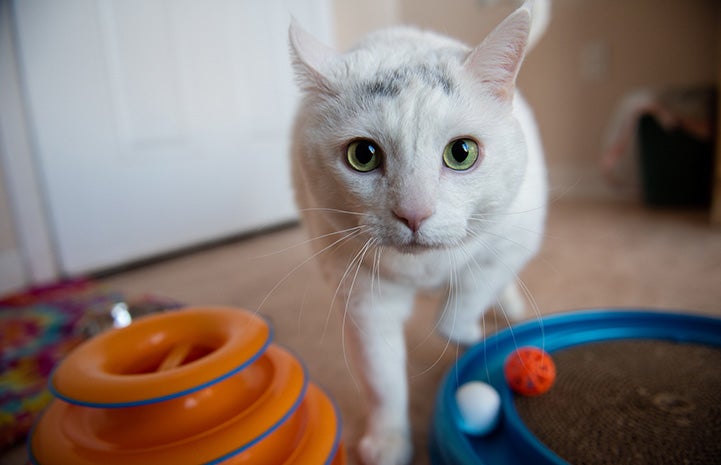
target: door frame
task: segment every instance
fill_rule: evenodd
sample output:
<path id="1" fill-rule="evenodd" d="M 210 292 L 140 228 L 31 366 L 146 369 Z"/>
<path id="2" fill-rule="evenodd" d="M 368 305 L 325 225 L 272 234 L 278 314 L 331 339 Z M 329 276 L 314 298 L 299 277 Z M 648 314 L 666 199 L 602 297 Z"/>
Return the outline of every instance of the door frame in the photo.
<path id="1" fill-rule="evenodd" d="M 18 61 L 14 10 L 11 0 L 0 0 L 0 162 L 4 176 L 3 183 L 8 194 L 17 250 L 15 264 L 9 266 L 16 269 L 3 270 L 3 274 L 13 281 L 5 286 L 17 288 L 55 281 L 60 277 L 52 231 L 48 220 L 42 183 L 42 177 L 37 164 L 32 131 L 28 124 L 27 111 L 21 77 L 21 68 Z"/>

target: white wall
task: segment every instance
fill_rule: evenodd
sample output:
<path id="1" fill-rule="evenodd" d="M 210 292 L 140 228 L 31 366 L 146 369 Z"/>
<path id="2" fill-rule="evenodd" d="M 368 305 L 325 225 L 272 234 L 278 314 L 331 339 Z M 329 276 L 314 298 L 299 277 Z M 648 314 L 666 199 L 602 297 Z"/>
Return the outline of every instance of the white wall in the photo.
<path id="1" fill-rule="evenodd" d="M 346 50 L 367 33 L 373 30 L 396 24 L 401 21 L 400 12 L 400 3 L 396 0 L 368 0 L 364 1 L 350 0 L 334 0 L 335 34 L 336 42 L 335 46 L 340 50 Z"/>

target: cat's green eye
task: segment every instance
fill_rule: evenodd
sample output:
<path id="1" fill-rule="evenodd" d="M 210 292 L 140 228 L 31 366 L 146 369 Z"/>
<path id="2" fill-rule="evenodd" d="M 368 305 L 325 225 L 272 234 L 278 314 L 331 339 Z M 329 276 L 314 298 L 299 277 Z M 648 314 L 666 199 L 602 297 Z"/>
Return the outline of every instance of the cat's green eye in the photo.
<path id="1" fill-rule="evenodd" d="M 464 171 L 469 169 L 475 164 L 479 157 L 479 149 L 478 145 L 474 140 L 467 138 L 461 138 L 451 141 L 445 148 L 443 154 L 444 165 L 452 169 L 458 171 Z"/>
<path id="2" fill-rule="evenodd" d="M 351 167 L 357 171 L 362 172 L 368 172 L 377 168 L 381 162 L 381 150 L 374 142 L 370 140 L 363 139 L 352 142 L 347 149 L 347 160 Z"/>

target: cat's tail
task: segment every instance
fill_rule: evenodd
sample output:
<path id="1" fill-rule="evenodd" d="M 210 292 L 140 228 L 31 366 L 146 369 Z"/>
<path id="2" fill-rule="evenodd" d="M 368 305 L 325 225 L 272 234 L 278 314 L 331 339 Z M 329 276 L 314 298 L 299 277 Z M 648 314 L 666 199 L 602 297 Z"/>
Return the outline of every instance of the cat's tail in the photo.
<path id="1" fill-rule="evenodd" d="M 551 0 L 513 0 L 513 3 L 529 10 L 531 14 L 531 29 L 529 35 L 528 44 L 526 48 L 526 53 L 532 49 L 546 32 L 551 19 Z M 481 0 L 481 4 L 494 5 L 500 3 L 504 0 Z"/>

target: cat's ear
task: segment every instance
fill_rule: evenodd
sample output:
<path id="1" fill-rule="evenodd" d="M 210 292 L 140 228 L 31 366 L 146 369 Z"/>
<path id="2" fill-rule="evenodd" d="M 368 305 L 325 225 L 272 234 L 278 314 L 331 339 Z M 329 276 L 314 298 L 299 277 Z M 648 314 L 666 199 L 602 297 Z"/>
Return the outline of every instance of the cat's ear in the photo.
<path id="1" fill-rule="evenodd" d="M 319 91 L 325 93 L 334 93 L 331 84 L 323 73 L 331 62 L 338 58 L 339 53 L 335 50 L 324 44 L 300 27 L 296 20 L 292 17 L 289 29 L 289 40 L 292 62 L 297 81 L 302 89 L 308 91 Z"/>
<path id="2" fill-rule="evenodd" d="M 514 93 L 516 78 L 527 47 L 531 23 L 530 10 L 524 5 L 509 16 L 490 33 L 480 45 L 471 51 L 464 64 L 465 68 L 488 87 L 495 95 L 503 100 L 510 100 Z"/>

